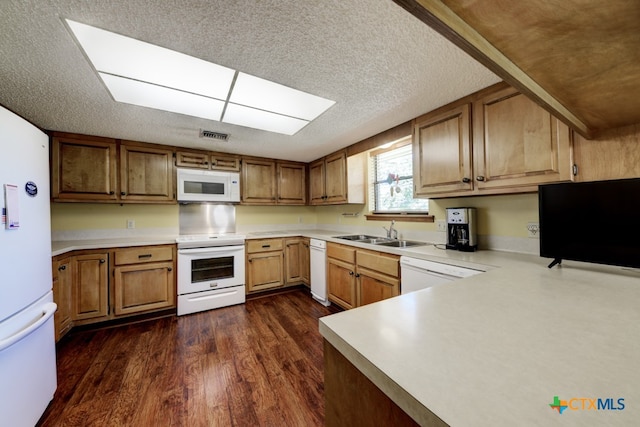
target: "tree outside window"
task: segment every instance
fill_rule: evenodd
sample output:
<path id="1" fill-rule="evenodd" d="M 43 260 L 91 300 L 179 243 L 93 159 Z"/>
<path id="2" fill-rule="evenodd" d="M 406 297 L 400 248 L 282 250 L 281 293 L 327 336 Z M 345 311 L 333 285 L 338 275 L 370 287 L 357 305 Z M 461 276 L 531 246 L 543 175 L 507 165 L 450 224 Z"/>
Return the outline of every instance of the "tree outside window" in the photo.
<path id="1" fill-rule="evenodd" d="M 413 199 L 413 164 L 411 138 L 395 143 L 391 148 L 374 150 L 371 155 L 373 173 L 374 213 L 397 213 L 401 212 L 412 213 L 428 213 L 428 199 Z"/>

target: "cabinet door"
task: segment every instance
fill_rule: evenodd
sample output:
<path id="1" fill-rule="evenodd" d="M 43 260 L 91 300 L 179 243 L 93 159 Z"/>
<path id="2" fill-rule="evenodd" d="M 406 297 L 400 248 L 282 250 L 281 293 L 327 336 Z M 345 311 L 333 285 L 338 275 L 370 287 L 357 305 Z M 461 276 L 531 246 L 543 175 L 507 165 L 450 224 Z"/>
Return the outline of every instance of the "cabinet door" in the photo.
<path id="1" fill-rule="evenodd" d="M 306 204 L 306 168 L 304 164 L 292 163 L 287 163 L 277 162 L 277 175 L 278 179 L 277 186 L 278 189 L 277 204 L 302 205 Z"/>
<path id="2" fill-rule="evenodd" d="M 97 141 L 58 137 L 54 137 L 52 143 L 52 192 L 51 196 L 54 201 L 64 201 L 68 200 L 83 201 L 108 201 L 117 199 L 116 142 L 106 140 L 102 142 Z"/>
<path id="3" fill-rule="evenodd" d="M 74 320 L 95 319 L 108 316 L 108 253 L 99 253 L 95 254 L 77 255 L 73 257 L 72 318 Z"/>
<path id="4" fill-rule="evenodd" d="M 302 247 L 300 259 L 301 269 L 301 278 L 304 283 L 309 286 L 310 284 L 310 252 L 309 239 L 305 238 L 302 242 Z"/>
<path id="5" fill-rule="evenodd" d="M 613 129 L 603 132 L 594 139 L 588 140 L 576 133 L 573 134 L 573 140 L 574 160 L 577 167 L 576 181 L 593 181 L 632 178 L 640 177 L 640 123 L 629 126 Z"/>
<path id="6" fill-rule="evenodd" d="M 442 113 L 424 116 L 415 121 L 413 133 L 413 147 L 414 197 L 427 197 L 444 195 L 449 193 L 458 194 L 469 192 L 473 189 L 472 172 L 472 155 L 471 146 L 470 107 L 468 103 Z"/>
<path id="7" fill-rule="evenodd" d="M 285 282 L 287 285 L 300 283 L 303 279 L 303 266 L 301 262 L 303 250 L 303 241 L 300 239 L 285 239 Z"/>
<path id="8" fill-rule="evenodd" d="M 176 151 L 176 166 L 179 167 L 195 168 L 202 169 L 209 169 L 209 155 L 206 153 L 194 152 L 180 151 Z"/>
<path id="9" fill-rule="evenodd" d="M 342 151 L 331 155 L 325 158 L 325 186 L 326 192 L 325 203 L 331 204 L 347 202 L 347 167 L 346 152 Z"/>
<path id="10" fill-rule="evenodd" d="M 244 158 L 242 166 L 242 202 L 246 204 L 276 204 L 276 165 L 275 161 L 252 159 Z"/>
<path id="11" fill-rule="evenodd" d="M 399 279 L 388 276 L 363 268 L 359 268 L 357 273 L 358 283 L 358 306 L 364 305 L 379 301 L 399 295 L 400 283 Z"/>
<path id="12" fill-rule="evenodd" d="M 114 309 L 115 315 L 124 315 L 165 308 L 175 307 L 176 292 L 173 266 L 173 262 L 160 262 L 156 263 L 139 264 L 118 267 L 114 268 Z"/>
<path id="13" fill-rule="evenodd" d="M 211 169 L 215 170 L 219 170 L 239 172 L 240 170 L 240 158 L 237 156 L 227 156 L 215 153 L 210 155 L 210 159 Z"/>
<path id="14" fill-rule="evenodd" d="M 247 265 L 246 272 L 247 292 L 251 292 L 275 288 L 283 286 L 284 282 L 283 277 L 283 273 L 284 255 L 282 251 L 276 252 L 267 252 L 248 254 L 247 259 Z"/>
<path id="15" fill-rule="evenodd" d="M 322 204 L 325 199 L 325 166 L 324 159 L 321 159 L 314 162 L 309 165 L 309 194 L 310 204 L 315 205 Z"/>
<path id="16" fill-rule="evenodd" d="M 66 258 L 53 263 L 53 298 L 58 307 L 54 315 L 55 335 L 56 342 L 72 327 L 72 263 L 70 258 Z"/>
<path id="17" fill-rule="evenodd" d="M 507 88 L 481 98 L 473 104 L 474 120 L 475 176 L 477 188 L 481 190 L 499 188 L 529 186 L 571 179 L 570 139 L 568 127 L 532 101 L 512 88 Z"/>
<path id="18" fill-rule="evenodd" d="M 121 145 L 120 150 L 120 161 L 121 187 L 120 198 L 124 201 L 167 202 L 175 201 L 175 196 L 173 186 L 174 179 L 172 158 L 174 153 L 170 150 L 166 150 L 144 147 Z"/>
<path id="19" fill-rule="evenodd" d="M 329 300 L 346 309 L 350 309 L 356 307 L 357 303 L 356 296 L 356 281 L 354 265 L 334 258 L 327 258 L 327 273 L 328 295 Z"/>

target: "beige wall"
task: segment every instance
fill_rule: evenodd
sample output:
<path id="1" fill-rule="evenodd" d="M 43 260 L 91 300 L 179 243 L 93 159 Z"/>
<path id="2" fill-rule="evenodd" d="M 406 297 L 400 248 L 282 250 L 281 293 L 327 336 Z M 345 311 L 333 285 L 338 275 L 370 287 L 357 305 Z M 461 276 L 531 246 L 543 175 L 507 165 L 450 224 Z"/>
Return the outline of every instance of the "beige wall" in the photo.
<path id="1" fill-rule="evenodd" d="M 52 203 L 52 230 L 125 229 L 129 219 L 134 220 L 136 228 L 178 228 L 178 205 L 135 205 Z M 445 208 L 457 206 L 477 207 L 478 211 L 478 234 L 510 237 L 527 237 L 526 223 L 538 221 L 538 209 L 537 194 L 523 194 L 521 195 L 489 196 L 434 200 L 430 200 L 430 210 L 437 220 L 445 220 Z M 384 222 L 366 220 L 363 215 L 367 213 L 366 205 L 342 205 L 321 207 L 301 206 L 237 206 L 236 221 L 239 227 L 260 225 L 297 224 L 316 224 L 330 229 L 332 225 L 378 227 L 387 226 Z M 436 223 L 417 223 L 408 222 L 400 224 L 403 230 L 436 231 Z M 342 213 L 358 213 L 357 217 L 342 216 Z"/>
<path id="2" fill-rule="evenodd" d="M 51 203 L 52 231 L 100 229 L 127 229 L 127 220 L 135 220 L 135 228 L 178 228 L 178 205 L 132 205 L 76 203 Z"/>
<path id="3" fill-rule="evenodd" d="M 538 222 L 538 208 L 537 193 L 528 194 L 458 198 L 448 199 L 430 200 L 430 213 L 435 215 L 436 220 L 445 220 L 445 208 L 450 207 L 475 207 L 478 212 L 478 234 L 508 237 L 527 237 L 527 222 Z M 387 226 L 385 222 L 373 221 L 366 221 L 363 215 L 368 213 L 366 207 L 357 205 L 347 205 L 345 206 L 330 206 L 317 208 L 317 220 L 319 225 L 326 225 L 329 229 L 331 225 L 376 226 Z M 436 223 L 429 223 L 402 222 L 397 227 L 406 230 L 436 231 Z M 351 217 L 343 216 L 342 213 L 353 213 L 358 212 L 358 217 Z"/>

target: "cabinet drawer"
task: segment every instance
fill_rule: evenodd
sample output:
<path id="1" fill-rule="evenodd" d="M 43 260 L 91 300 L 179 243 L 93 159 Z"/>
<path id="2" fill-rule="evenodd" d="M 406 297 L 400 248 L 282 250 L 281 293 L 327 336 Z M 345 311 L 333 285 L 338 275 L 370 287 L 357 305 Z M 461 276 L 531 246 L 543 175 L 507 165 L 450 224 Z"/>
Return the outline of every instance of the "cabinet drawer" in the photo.
<path id="1" fill-rule="evenodd" d="M 392 255 L 382 254 L 377 252 L 373 252 L 358 250 L 357 253 L 357 267 L 364 267 L 371 270 L 386 274 L 396 278 L 399 276 L 399 257 Z"/>
<path id="2" fill-rule="evenodd" d="M 162 261 L 173 261 L 173 246 L 150 246 L 148 247 L 140 247 L 121 249 L 115 250 L 115 265 L 133 264 Z"/>
<path id="3" fill-rule="evenodd" d="M 283 239 L 262 239 L 258 240 L 247 240 L 247 253 L 254 253 L 283 250 Z"/>
<path id="4" fill-rule="evenodd" d="M 327 245 L 327 257 L 338 259 L 348 263 L 354 264 L 356 259 L 355 255 L 356 251 L 355 248 L 329 243 Z"/>

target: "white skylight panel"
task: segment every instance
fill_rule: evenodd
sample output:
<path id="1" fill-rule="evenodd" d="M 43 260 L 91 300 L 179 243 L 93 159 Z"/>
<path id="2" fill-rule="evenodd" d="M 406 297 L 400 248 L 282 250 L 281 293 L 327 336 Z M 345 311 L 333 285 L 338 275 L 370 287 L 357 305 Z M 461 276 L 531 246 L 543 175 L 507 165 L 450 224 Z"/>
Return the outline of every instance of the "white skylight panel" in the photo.
<path id="1" fill-rule="evenodd" d="M 309 123 L 307 121 L 294 118 L 230 103 L 229 102 L 222 121 L 228 123 L 288 135 L 293 135 Z"/>
<path id="2" fill-rule="evenodd" d="M 235 71 L 231 69 L 184 54 L 70 20 L 66 21 L 97 71 L 113 74 L 224 100 L 227 98 Z"/>
<path id="3" fill-rule="evenodd" d="M 273 82 L 243 73 L 239 73 L 230 98 L 230 102 L 307 120 L 313 120 L 336 102 L 313 95 Z"/>
<path id="4" fill-rule="evenodd" d="M 171 50 L 70 20 L 65 21 L 115 101 L 151 108 L 273 132 L 292 136 L 336 102 L 288 87 Z M 229 92 L 236 76 L 232 93 Z"/>
<path id="5" fill-rule="evenodd" d="M 129 79 L 114 76 L 109 74 L 98 73 L 116 101 L 151 108 L 213 120 L 219 121 L 224 107 L 224 102 L 214 99 L 164 87 Z"/>

